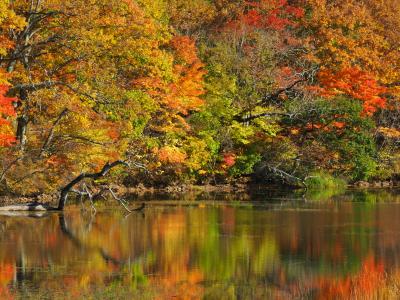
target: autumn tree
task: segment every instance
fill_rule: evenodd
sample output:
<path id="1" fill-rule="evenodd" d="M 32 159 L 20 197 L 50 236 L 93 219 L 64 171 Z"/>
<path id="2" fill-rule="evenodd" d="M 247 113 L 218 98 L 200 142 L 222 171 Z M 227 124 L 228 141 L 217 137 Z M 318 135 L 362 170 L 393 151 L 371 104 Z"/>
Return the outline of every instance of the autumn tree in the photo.
<path id="1" fill-rule="evenodd" d="M 130 142 L 140 137 L 154 115 L 161 120 L 167 118 L 166 126 L 172 122 L 184 124 L 184 119 L 178 115 L 194 109 L 202 102 L 196 98 L 202 93 L 201 82 L 202 64 L 173 42 L 173 37 L 165 21 L 163 2 L 144 1 L 138 2 L 129 0 L 116 3 L 108 1 L 91 2 L 81 1 L 55 1 L 39 2 L 14 1 L 11 6 L 16 14 L 25 18 L 26 24 L 21 30 L 11 27 L 6 36 L 15 47 L 7 50 L 0 60 L 0 65 L 9 72 L 11 86 L 8 95 L 17 97 L 17 123 L 16 130 L 17 144 L 13 155 L 3 157 L 7 171 L 4 177 L 9 188 L 16 189 L 26 188 L 27 192 L 52 190 L 61 184 L 66 169 L 71 174 L 82 171 L 97 170 L 107 161 L 123 158 Z M 144 78 L 160 79 L 162 83 L 157 87 L 160 97 L 132 84 Z M 181 103 L 177 105 L 160 95 L 165 95 Z"/>
<path id="2" fill-rule="evenodd" d="M 349 180 L 388 177 L 395 173 L 400 135 L 399 79 L 399 3 L 394 0 L 377 1 L 313 0 L 233 0 L 161 0 L 85 1 L 81 0 L 15 1 L 1 0 L 0 6 L 0 130 L 2 171 L 0 178 L 3 188 L 30 193 L 53 191 L 71 178 L 82 172 L 98 172 L 107 161 L 123 159 L 138 160 L 146 163 L 153 175 L 130 173 L 125 184 L 135 184 L 145 179 L 148 184 L 188 181 L 194 182 L 225 181 L 258 173 L 259 178 L 295 180 L 302 185 L 303 179 L 323 165 L 330 173 L 345 174 Z M 351 140 L 357 140 L 361 146 L 348 146 Z M 330 157 L 330 163 L 322 164 L 322 157 Z M 357 161 L 360 169 L 351 162 Z"/>
<path id="3" fill-rule="evenodd" d="M 320 94 L 331 100 L 334 95 L 342 95 L 359 100 L 363 103 L 363 115 L 373 119 L 381 136 L 376 140 L 381 151 L 377 160 L 383 169 L 391 169 L 390 165 L 397 164 L 395 140 L 397 130 L 398 110 L 398 52 L 399 38 L 392 32 L 398 23 L 398 3 L 394 1 L 380 1 L 370 0 L 366 2 L 337 0 L 333 1 L 312 1 L 306 1 L 310 11 L 310 18 L 303 19 L 303 24 L 310 34 L 309 39 L 313 49 L 309 54 L 310 60 L 316 63 L 320 68 L 318 80 L 314 82 L 318 87 Z M 391 172 L 386 172 L 386 177 Z"/>
<path id="4" fill-rule="evenodd" d="M 213 141 L 216 149 L 206 171 L 221 177 L 234 176 L 253 173 L 253 168 L 260 160 L 267 144 L 274 140 L 281 130 L 279 123 L 280 116 L 285 114 L 285 109 L 282 104 L 289 94 L 293 96 L 297 94 L 296 89 L 305 79 L 305 75 L 310 68 L 300 54 L 303 48 L 301 40 L 297 35 L 299 20 L 304 16 L 304 8 L 284 1 L 253 1 L 237 3 L 232 11 L 230 17 L 217 27 L 210 27 L 207 35 L 198 42 L 208 69 L 205 102 L 205 109 L 192 118 L 196 131 Z M 232 157 L 236 157 L 232 164 Z"/>
<path id="5" fill-rule="evenodd" d="M 8 82 L 9 76 L 4 68 L 0 68 L 0 146 L 10 146 L 15 140 L 10 123 L 9 117 L 15 117 L 15 112 L 13 103 L 17 100 L 14 98 L 6 96 L 10 87 Z M 8 31 L 12 29 L 18 32 L 25 24 L 24 18 L 16 15 L 15 11 L 12 9 L 8 0 L 2 0 L 0 3 L 0 58 L 6 55 L 8 51 L 12 50 L 15 46 L 14 42 L 12 40 L 8 35 Z"/>

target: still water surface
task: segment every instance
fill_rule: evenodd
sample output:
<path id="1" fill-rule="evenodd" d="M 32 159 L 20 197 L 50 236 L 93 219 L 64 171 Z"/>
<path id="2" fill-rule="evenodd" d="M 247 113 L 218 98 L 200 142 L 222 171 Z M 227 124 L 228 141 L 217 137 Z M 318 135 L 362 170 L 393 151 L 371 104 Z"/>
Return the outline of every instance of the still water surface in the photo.
<path id="1" fill-rule="evenodd" d="M 239 203 L 232 194 L 231 201 L 189 201 L 168 203 L 150 202 L 144 212 L 127 215 L 120 207 L 98 209 L 96 214 L 81 210 L 78 206 L 69 206 L 65 213 L 25 217 L 0 216 L 0 299 L 232 299 L 339 299 L 396 298 L 400 293 L 400 199 L 395 193 L 373 194 L 356 192 L 333 198 L 316 200 L 261 199 Z"/>

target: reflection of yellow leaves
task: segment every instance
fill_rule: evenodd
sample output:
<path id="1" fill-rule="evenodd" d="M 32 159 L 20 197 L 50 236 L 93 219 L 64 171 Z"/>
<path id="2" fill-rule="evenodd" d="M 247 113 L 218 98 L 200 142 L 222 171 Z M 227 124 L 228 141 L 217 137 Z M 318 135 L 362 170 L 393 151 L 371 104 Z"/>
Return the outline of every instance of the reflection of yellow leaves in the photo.
<path id="1" fill-rule="evenodd" d="M 83 274 L 81 278 L 80 279 L 80 283 L 79 283 L 81 287 L 85 287 L 88 286 L 88 285 L 90 281 L 90 276 L 87 274 Z"/>

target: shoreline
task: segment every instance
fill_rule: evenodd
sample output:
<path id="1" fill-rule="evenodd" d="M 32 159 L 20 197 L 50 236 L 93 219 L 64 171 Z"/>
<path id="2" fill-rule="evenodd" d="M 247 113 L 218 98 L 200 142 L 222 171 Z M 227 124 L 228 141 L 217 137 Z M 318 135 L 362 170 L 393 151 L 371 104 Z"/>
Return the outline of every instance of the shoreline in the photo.
<path id="1" fill-rule="evenodd" d="M 256 194 L 264 193 L 268 194 L 298 192 L 301 191 L 306 192 L 307 188 L 298 187 L 287 185 L 268 184 L 246 183 L 234 183 L 230 184 L 204 185 L 185 184 L 160 187 L 145 187 L 142 183 L 134 187 L 128 187 L 121 185 L 111 185 L 111 187 L 117 194 L 132 200 L 147 201 L 155 196 L 160 197 L 178 197 L 186 195 L 196 197 L 201 195 L 216 194 L 233 194 L 250 196 Z M 0 206 L 12 204 L 23 204 L 32 202 L 36 202 L 46 204 L 53 205 L 57 203 L 59 199 L 58 193 L 50 194 L 26 195 L 15 195 L 3 193 L 0 197 Z M 378 181 L 368 182 L 360 181 L 352 184 L 348 184 L 344 190 L 392 190 L 400 187 L 400 182 L 394 181 Z M 311 191 L 325 190 L 321 189 L 308 189 Z M 93 194 L 99 193 L 99 189 Z"/>

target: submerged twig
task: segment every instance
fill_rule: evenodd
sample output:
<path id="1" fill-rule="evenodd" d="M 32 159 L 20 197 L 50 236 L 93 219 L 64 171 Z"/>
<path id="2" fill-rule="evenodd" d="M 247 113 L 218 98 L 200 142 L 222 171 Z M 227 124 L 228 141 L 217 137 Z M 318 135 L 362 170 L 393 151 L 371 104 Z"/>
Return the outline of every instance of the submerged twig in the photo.
<path id="1" fill-rule="evenodd" d="M 133 211 L 131 210 L 130 210 L 124 202 L 124 200 L 119 198 L 114 192 L 110 186 L 108 189 L 110 192 L 113 198 L 119 202 L 120 202 L 123 207 L 130 213 Z"/>

